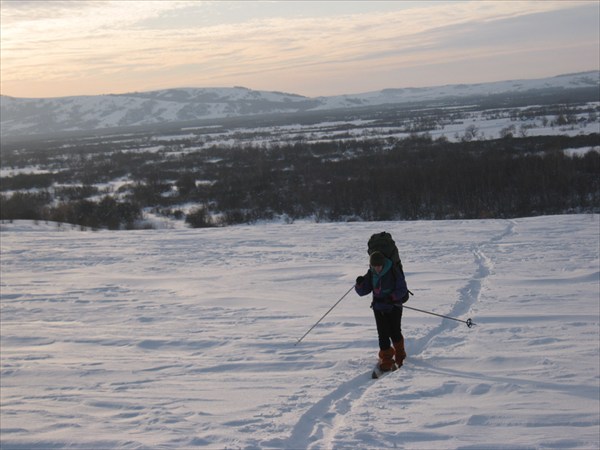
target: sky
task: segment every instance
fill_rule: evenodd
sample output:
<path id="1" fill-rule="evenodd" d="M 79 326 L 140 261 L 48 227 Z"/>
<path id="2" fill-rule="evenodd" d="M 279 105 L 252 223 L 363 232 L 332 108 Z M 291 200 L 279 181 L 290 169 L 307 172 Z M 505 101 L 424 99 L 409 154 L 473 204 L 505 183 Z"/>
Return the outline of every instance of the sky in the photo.
<path id="1" fill-rule="evenodd" d="M 600 2 L 594 1 L 285 1 L 115 1 L 1 0 L 0 90 L 3 96 L 40 98 L 134 92 L 183 87 L 224 87 L 243 86 L 251 89 L 292 93 L 310 97 L 360 93 L 389 88 L 405 88 L 537 78 L 600 69 Z"/>

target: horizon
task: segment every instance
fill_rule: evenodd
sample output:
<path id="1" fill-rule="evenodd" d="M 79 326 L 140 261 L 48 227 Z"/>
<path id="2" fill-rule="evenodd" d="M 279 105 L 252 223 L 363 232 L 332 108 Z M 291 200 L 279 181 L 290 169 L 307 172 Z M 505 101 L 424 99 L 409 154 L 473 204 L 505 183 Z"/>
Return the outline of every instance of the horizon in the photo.
<path id="1" fill-rule="evenodd" d="M 88 97 L 111 96 L 125 96 L 133 94 L 149 93 L 162 91 L 191 89 L 192 90 L 221 90 L 244 89 L 257 92 L 281 93 L 291 95 L 297 95 L 311 99 L 321 97 L 348 96 L 366 94 L 373 92 L 377 92 L 389 89 L 434 89 L 448 86 L 492 84 L 497 83 L 517 81 L 527 81 L 550 78 L 555 78 L 581 74 L 595 72 L 600 76 L 600 70 L 591 69 L 573 73 L 563 73 L 541 77 L 513 79 L 506 79 L 482 82 L 464 83 L 454 83 L 426 86 L 388 86 L 376 91 L 354 92 L 350 92 L 328 96 L 329 95 L 311 97 L 302 95 L 295 92 L 287 91 L 287 92 L 272 90 L 260 90 L 251 88 L 244 86 L 190 86 L 168 87 L 160 89 L 141 90 L 126 92 L 111 92 L 103 94 L 91 94 L 71 95 L 51 97 L 17 97 L 0 93 L 0 97 L 6 97 L 27 100 L 46 100 L 59 99 L 73 97 Z"/>
<path id="2" fill-rule="evenodd" d="M 114 2 L 44 2 L 4 0 L 0 5 L 2 25 L 1 44 L 1 94 L 13 98 L 53 98 L 79 96 L 114 95 L 182 88 L 215 89 L 219 86 L 244 87 L 255 91 L 284 92 L 311 98 L 372 92 L 392 88 L 414 88 L 546 78 L 568 74 L 600 70 L 600 4 L 595 1 L 530 1 L 508 2 L 431 1 L 281 2 L 188 2 Z"/>

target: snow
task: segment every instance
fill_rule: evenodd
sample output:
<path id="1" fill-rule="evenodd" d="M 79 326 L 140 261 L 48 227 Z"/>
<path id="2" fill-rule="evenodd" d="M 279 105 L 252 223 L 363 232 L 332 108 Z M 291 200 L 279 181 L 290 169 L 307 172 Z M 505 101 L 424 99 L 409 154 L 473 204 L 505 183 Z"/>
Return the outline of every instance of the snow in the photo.
<path id="1" fill-rule="evenodd" d="M 564 149 L 564 153 L 569 156 L 583 156 L 589 152 L 592 151 L 600 152 L 600 146 L 592 146 L 594 147 L 587 146 L 589 147 L 574 148 Z"/>
<path id="2" fill-rule="evenodd" d="M 488 83 L 450 85 L 416 88 L 394 88 L 356 94 L 327 97 L 318 97 L 325 100 L 324 104 L 314 109 L 326 109 L 332 107 L 346 107 L 360 105 L 377 105 L 389 103 L 419 101 L 432 101 L 452 97 L 485 96 L 510 92 L 525 92 L 529 90 L 537 90 L 553 88 L 567 88 L 597 86 L 600 80 L 598 72 L 589 71 L 577 74 L 568 74 L 542 79 L 533 79 L 511 80 Z"/>
<path id="3" fill-rule="evenodd" d="M 18 222 L 1 224 L 1 449 L 178 448 L 345 449 L 395 448 L 416 449 L 517 449 L 532 448 L 593 449 L 600 447 L 600 396 L 599 215 L 566 215 L 506 220 L 317 224 L 313 223 L 267 224 L 223 228 L 85 232 L 51 223 Z M 403 328 L 409 357 L 402 369 L 380 380 L 369 379 L 378 345 L 369 300 L 352 292 L 297 346 L 296 341 L 352 286 L 355 278 L 366 270 L 366 242 L 371 233 L 389 230 L 399 244 L 409 286 L 415 294 L 407 305 L 477 323 L 471 330 L 461 323 L 409 310 L 404 311 Z"/>
<path id="4" fill-rule="evenodd" d="M 324 111 L 341 108 L 349 108 L 417 102 L 438 102 L 442 100 L 501 94 L 512 94 L 547 89 L 594 88 L 600 86 L 600 76 L 597 70 L 539 79 L 515 80 L 464 85 L 451 85 L 416 88 L 385 89 L 380 91 L 325 97 L 310 98 L 291 93 L 256 91 L 240 87 L 228 88 L 179 88 L 140 93 L 136 92 L 126 94 L 48 98 L 16 98 L 0 95 L 2 114 L 1 131 L 3 136 L 12 137 L 51 132 L 106 129 L 114 127 L 162 124 L 171 122 L 245 116 L 256 114 L 274 114 L 313 111 Z"/>

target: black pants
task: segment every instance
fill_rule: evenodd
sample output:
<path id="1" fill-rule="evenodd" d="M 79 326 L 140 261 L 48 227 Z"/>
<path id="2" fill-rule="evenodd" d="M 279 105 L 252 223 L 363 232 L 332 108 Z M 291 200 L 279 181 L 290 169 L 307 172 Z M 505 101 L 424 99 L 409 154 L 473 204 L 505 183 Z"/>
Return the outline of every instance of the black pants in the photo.
<path id="1" fill-rule="evenodd" d="M 386 350 L 390 348 L 392 343 L 398 342 L 402 339 L 401 324 L 402 312 L 403 308 L 394 307 L 391 311 L 387 312 L 378 311 L 374 311 L 377 328 L 380 350 Z"/>

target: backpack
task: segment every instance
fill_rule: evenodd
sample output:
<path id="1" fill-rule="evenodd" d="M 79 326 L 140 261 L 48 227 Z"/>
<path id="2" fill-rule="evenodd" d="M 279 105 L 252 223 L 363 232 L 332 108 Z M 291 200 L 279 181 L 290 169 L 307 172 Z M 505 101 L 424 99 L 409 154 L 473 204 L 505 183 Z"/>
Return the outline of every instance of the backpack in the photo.
<path id="1" fill-rule="evenodd" d="M 368 242 L 368 255 L 370 256 L 373 252 L 378 251 L 382 253 L 387 258 L 391 260 L 395 269 L 404 277 L 404 272 L 398 249 L 390 233 L 386 232 L 372 234 Z M 415 295 L 409 290 L 407 290 L 407 294 L 401 301 L 402 305 L 408 301 L 410 295 Z M 396 271 L 391 272 L 396 276 Z"/>
<path id="2" fill-rule="evenodd" d="M 387 258 L 391 260 L 393 264 L 400 272 L 404 276 L 403 268 L 398 249 L 390 233 L 384 231 L 384 232 L 373 234 L 368 241 L 368 255 L 370 256 L 373 252 L 378 251 L 382 253 Z"/>

